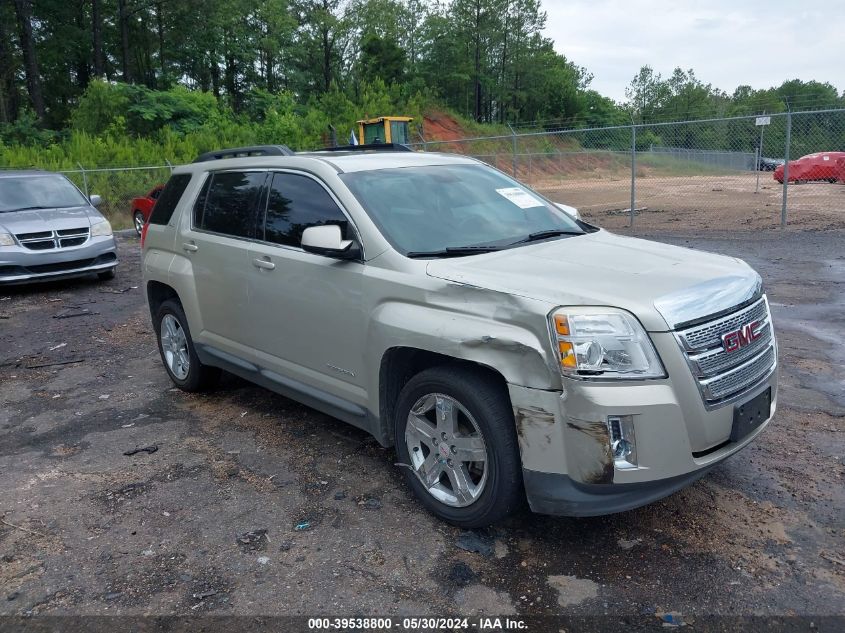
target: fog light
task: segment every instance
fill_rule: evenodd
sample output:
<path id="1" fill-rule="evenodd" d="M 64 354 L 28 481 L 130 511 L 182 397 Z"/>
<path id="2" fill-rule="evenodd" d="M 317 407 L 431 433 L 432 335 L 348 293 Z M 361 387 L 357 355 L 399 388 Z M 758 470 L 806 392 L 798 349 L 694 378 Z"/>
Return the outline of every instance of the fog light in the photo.
<path id="1" fill-rule="evenodd" d="M 613 441 L 611 448 L 615 460 L 624 459 L 631 455 L 633 448 L 629 442 L 624 439 Z"/>
<path id="2" fill-rule="evenodd" d="M 628 468 L 637 466 L 636 440 L 634 431 L 633 416 L 629 415 L 623 415 L 621 416 L 609 416 L 607 419 L 611 451 L 617 468 Z"/>

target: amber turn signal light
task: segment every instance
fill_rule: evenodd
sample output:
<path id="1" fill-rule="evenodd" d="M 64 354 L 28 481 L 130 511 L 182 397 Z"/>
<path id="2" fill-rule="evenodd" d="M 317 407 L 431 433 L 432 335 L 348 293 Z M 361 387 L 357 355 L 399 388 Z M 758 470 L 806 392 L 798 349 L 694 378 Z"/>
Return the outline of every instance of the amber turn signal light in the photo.
<path id="1" fill-rule="evenodd" d="M 556 314 L 554 317 L 555 327 L 558 335 L 566 336 L 570 334 L 569 322 L 567 315 L 563 314 Z"/>
<path id="2" fill-rule="evenodd" d="M 572 343 L 567 341 L 559 341 L 560 362 L 563 367 L 577 369 L 577 361 Z"/>

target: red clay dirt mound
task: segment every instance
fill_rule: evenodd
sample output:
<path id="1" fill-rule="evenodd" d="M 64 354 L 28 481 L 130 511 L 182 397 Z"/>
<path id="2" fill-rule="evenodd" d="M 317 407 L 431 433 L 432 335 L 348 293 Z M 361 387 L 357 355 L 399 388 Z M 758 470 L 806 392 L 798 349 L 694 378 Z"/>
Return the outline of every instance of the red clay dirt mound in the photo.
<path id="1" fill-rule="evenodd" d="M 427 141 L 447 141 L 465 138 L 469 136 L 455 118 L 445 113 L 437 111 L 432 111 L 424 115 L 423 124 L 423 135 Z"/>
<path id="2" fill-rule="evenodd" d="M 558 136 L 551 134 L 547 136 L 528 136 L 520 139 L 516 161 L 516 176 L 528 184 L 539 184 L 550 179 L 558 179 L 576 176 L 591 178 L 609 177 L 613 179 L 624 176 L 627 163 L 616 154 L 599 152 L 580 152 L 581 147 L 575 139 L 564 135 Z M 447 142 L 485 135 L 467 131 L 456 118 L 443 111 L 433 110 L 424 114 L 422 134 L 427 142 L 447 141 L 443 144 L 429 146 L 428 150 L 475 156 L 488 163 L 510 174 L 514 167 L 511 140 L 507 138 L 490 141 L 479 141 L 467 143 L 449 143 Z"/>

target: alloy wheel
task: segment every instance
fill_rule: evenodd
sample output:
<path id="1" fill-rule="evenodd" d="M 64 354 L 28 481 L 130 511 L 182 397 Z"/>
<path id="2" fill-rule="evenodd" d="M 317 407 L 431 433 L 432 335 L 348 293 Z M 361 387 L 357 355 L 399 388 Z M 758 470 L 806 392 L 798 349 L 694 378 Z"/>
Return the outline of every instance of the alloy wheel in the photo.
<path id="1" fill-rule="evenodd" d="M 467 507 L 480 497 L 487 482 L 488 468 L 488 457 L 485 441 L 478 425 L 468 410 L 455 399 L 445 394 L 432 393 L 419 398 L 409 412 L 405 432 L 405 440 L 412 468 L 429 493 L 440 502 L 453 507 Z"/>
<path id="2" fill-rule="evenodd" d="M 171 314 L 166 314 L 162 319 L 160 336 L 162 349 L 165 361 L 172 374 L 179 380 L 186 380 L 190 369 L 190 359 L 185 331 L 178 320 Z"/>

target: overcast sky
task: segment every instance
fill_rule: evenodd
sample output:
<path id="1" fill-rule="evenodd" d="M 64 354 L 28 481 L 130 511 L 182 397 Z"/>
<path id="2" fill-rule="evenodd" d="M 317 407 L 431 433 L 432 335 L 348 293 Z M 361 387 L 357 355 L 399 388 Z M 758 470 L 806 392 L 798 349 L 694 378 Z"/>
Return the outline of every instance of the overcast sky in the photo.
<path id="1" fill-rule="evenodd" d="M 705 2 L 684 0 L 542 0 L 548 17 L 545 35 L 554 40 L 556 50 L 594 75 L 591 87 L 614 100 L 625 100 L 624 90 L 641 66 L 649 65 L 666 78 L 677 67 L 694 69 L 699 80 L 731 93 L 738 85 L 747 84 L 755 88 L 766 88 L 779 85 L 786 79 L 816 80 L 833 84 L 841 92 L 845 87 L 845 0 L 822 0 L 807 8 L 805 0 L 767 0 L 761 3 L 742 0 L 709 0 Z"/>

